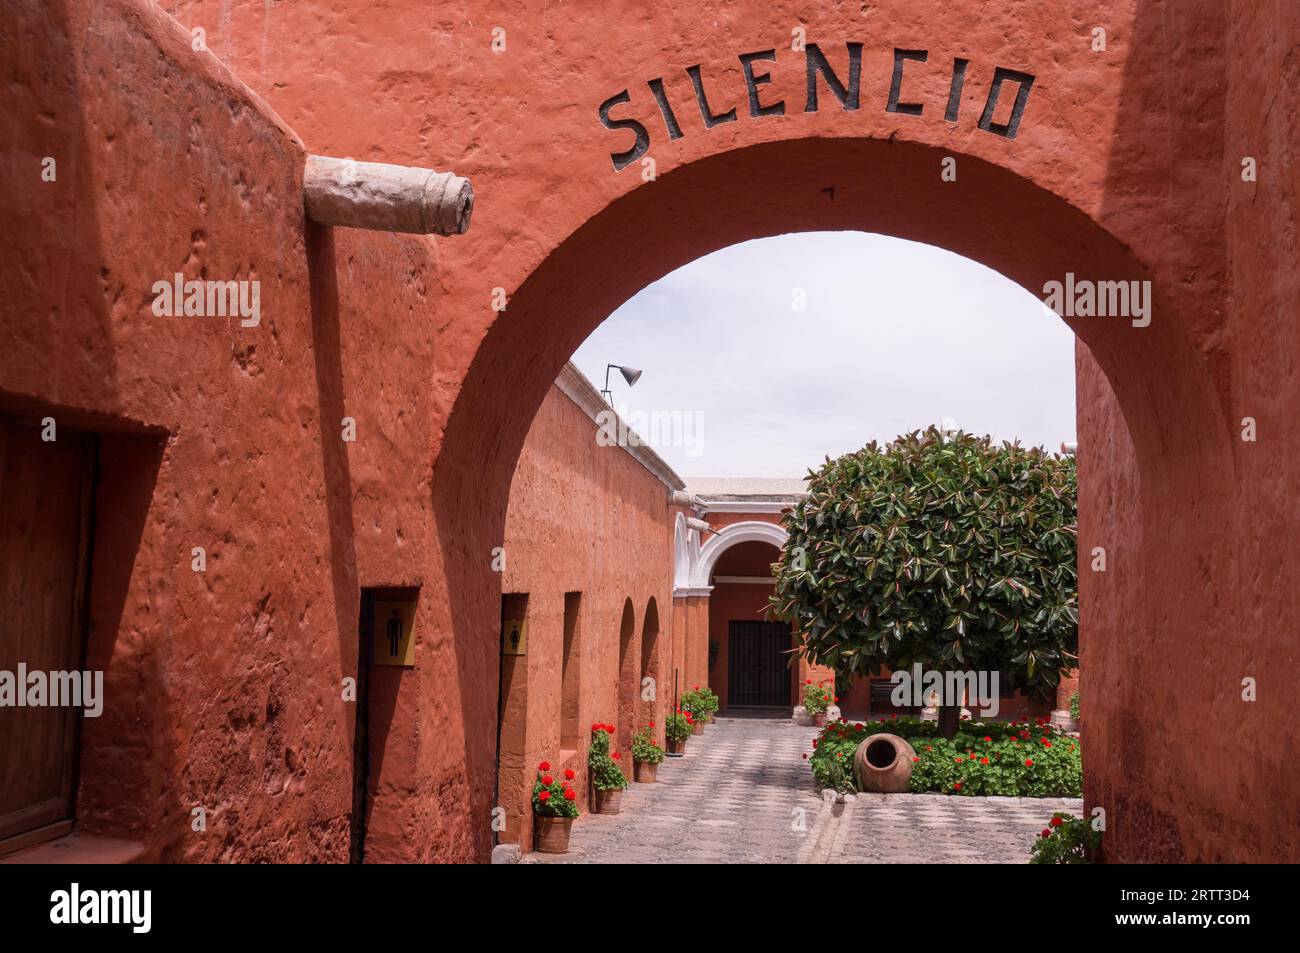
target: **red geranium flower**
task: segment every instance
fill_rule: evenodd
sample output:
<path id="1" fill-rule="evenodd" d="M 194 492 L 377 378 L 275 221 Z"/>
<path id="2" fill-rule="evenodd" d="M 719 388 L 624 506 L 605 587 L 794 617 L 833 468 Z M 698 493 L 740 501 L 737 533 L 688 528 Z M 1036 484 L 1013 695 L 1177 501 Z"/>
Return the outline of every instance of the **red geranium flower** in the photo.
<path id="1" fill-rule="evenodd" d="M 613 760 L 617 761 L 621 760 L 621 756 L 619 752 L 614 752 L 612 755 Z"/>
<path id="2" fill-rule="evenodd" d="M 1032 767 L 1034 762 L 1033 762 L 1032 758 L 1027 758 L 1025 761 L 1025 765 L 1028 767 Z"/>
<path id="3" fill-rule="evenodd" d="M 547 774 L 542 777 L 542 783 L 548 787 L 552 785 L 554 780 L 552 776 Z"/>
<path id="4" fill-rule="evenodd" d="M 1059 817 L 1055 816 L 1050 820 L 1050 825 L 1053 827 L 1060 827 L 1063 823 L 1063 819 Z"/>
<path id="5" fill-rule="evenodd" d="M 990 736 L 985 736 L 982 740 L 985 742 L 991 742 L 992 740 Z"/>
<path id="6" fill-rule="evenodd" d="M 565 790 L 564 795 L 566 800 L 571 801 L 576 800 L 576 791 L 571 788 Z"/>
<path id="7" fill-rule="evenodd" d="M 932 751 L 932 746 L 926 745 L 924 749 L 928 752 Z"/>
<path id="8" fill-rule="evenodd" d="M 550 770 L 551 766 L 548 761 L 544 761 L 539 764 L 539 770 L 546 772 Z"/>
<path id="9" fill-rule="evenodd" d="M 981 763 L 986 765 L 990 763 L 989 759 L 987 757 L 983 757 L 980 759 Z"/>
<path id="10" fill-rule="evenodd" d="M 605 728 L 606 732 L 611 735 L 615 734 L 616 730 L 616 726 L 612 725 L 606 725 Z"/>
<path id="11" fill-rule="evenodd" d="M 813 681 L 810 679 L 808 679 L 805 684 L 809 685 L 813 684 Z"/>
<path id="12" fill-rule="evenodd" d="M 962 786 L 962 782 L 956 782 L 952 785 L 954 790 L 961 790 Z"/>
<path id="13" fill-rule="evenodd" d="M 1042 832 L 1041 837 L 1045 839 L 1051 835 L 1051 829 L 1044 829 Z"/>
<path id="14" fill-rule="evenodd" d="M 572 769 L 565 769 L 565 775 L 566 779 L 571 780 L 575 779 L 575 771 Z"/>
<path id="15" fill-rule="evenodd" d="M 914 756 L 912 760 L 913 760 L 914 763 L 919 762 L 920 758 Z"/>
<path id="16" fill-rule="evenodd" d="M 1051 742 L 1044 738 L 1040 740 L 1042 740 L 1043 745 L 1047 748 L 1053 747 L 1052 746 Z"/>
<path id="17" fill-rule="evenodd" d="M 549 799 L 550 795 L 550 791 L 544 790 L 538 793 L 539 800 L 544 802 Z"/>

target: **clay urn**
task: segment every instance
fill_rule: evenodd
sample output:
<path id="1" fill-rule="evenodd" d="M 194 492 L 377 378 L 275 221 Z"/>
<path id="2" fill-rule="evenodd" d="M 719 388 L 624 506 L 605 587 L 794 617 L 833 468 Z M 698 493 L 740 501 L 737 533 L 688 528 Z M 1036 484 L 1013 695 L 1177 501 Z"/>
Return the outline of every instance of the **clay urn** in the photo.
<path id="1" fill-rule="evenodd" d="M 680 757 L 684 756 L 686 743 L 687 739 L 676 739 L 668 738 L 666 741 L 666 752 L 669 757 Z"/>
<path id="2" fill-rule="evenodd" d="M 867 737 L 858 747 L 854 756 L 854 768 L 858 791 L 877 793 L 907 793 L 916 753 L 907 741 L 893 734 L 879 733 Z"/>
<path id="3" fill-rule="evenodd" d="M 644 783 L 652 783 L 656 781 L 658 763 L 650 762 L 636 761 L 634 769 L 634 781 Z"/>

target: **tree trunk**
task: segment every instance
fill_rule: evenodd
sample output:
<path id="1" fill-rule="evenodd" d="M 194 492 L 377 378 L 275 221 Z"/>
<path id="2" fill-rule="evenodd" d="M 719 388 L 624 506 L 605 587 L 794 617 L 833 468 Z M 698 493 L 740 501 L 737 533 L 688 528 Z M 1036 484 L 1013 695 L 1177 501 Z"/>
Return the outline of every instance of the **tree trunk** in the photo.
<path id="1" fill-rule="evenodd" d="M 960 722 L 961 705 L 940 705 L 938 711 L 938 734 L 945 739 L 950 739 L 954 737 L 958 730 Z"/>

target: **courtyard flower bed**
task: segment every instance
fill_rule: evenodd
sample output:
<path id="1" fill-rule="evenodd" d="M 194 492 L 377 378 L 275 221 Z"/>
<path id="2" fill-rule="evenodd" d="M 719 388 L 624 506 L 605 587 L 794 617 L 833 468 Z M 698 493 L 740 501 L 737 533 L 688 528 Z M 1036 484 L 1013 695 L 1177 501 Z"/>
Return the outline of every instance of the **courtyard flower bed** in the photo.
<path id="1" fill-rule="evenodd" d="M 1044 719 L 1009 722 L 965 722 L 952 740 L 938 737 L 937 723 L 910 717 L 896 717 L 865 723 L 852 723 L 841 720 L 828 724 L 813 742 L 814 752 L 807 758 L 819 787 L 846 792 L 856 791 L 852 760 L 859 743 L 875 733 L 888 732 L 907 740 L 917 752 L 908 789 L 913 793 L 936 793 L 974 796 L 1079 797 L 1082 792 L 1081 748 L 1077 738 L 1058 732 Z"/>

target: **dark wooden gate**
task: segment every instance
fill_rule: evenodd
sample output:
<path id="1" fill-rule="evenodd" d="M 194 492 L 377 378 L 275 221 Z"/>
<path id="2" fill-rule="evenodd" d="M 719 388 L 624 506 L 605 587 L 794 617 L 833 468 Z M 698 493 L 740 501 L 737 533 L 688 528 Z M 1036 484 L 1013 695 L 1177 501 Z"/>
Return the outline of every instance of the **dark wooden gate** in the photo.
<path id="1" fill-rule="evenodd" d="M 730 621 L 728 652 L 728 707 L 786 707 L 790 705 L 790 686 L 789 651 L 792 646 L 791 632 L 788 623 L 760 621 Z"/>
<path id="2" fill-rule="evenodd" d="M 81 672 L 84 658 L 91 499 L 96 448 L 95 436 L 59 427 L 56 440 L 41 440 L 41 425 L 0 414 L 0 614 L 0 670 L 16 673 L 21 662 L 28 672 Z M 53 837 L 66 831 L 73 816 L 81 709 L 69 706 L 0 708 L 0 854 L 14 847 L 16 837 L 40 830 Z"/>

